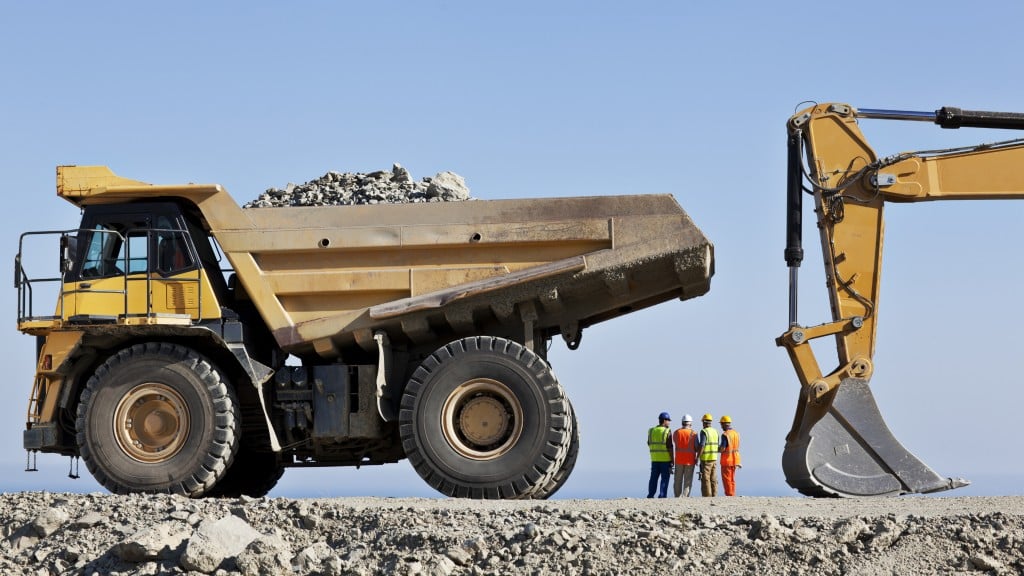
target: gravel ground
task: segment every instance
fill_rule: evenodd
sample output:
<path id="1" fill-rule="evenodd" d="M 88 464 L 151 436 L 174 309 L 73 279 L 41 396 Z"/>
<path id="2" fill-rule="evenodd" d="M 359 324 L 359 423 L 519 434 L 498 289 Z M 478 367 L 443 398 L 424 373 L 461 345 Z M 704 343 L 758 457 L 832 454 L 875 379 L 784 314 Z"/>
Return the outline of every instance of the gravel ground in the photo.
<path id="1" fill-rule="evenodd" d="M 282 498 L 193 500 L 169 495 L 14 493 L 0 495 L 0 573 L 7 575 L 93 574 L 110 575 L 202 574 L 443 575 L 680 574 L 698 571 L 707 574 L 907 575 L 912 574 L 1024 574 L 1024 497 L 907 497 L 872 499 L 830 499 L 742 497 L 726 498 L 506 501 L 368 498 L 290 499 Z"/>

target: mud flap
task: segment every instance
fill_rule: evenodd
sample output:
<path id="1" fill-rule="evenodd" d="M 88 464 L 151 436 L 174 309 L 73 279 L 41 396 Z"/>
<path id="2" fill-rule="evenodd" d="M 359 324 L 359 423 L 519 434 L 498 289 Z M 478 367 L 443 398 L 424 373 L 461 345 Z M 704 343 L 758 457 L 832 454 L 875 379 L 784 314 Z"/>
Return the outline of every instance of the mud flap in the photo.
<path id="1" fill-rule="evenodd" d="M 783 454 L 783 467 L 788 484 L 802 493 L 811 496 L 844 496 L 851 497 L 897 495 L 907 493 L 927 493 L 952 489 L 970 484 L 966 480 L 941 477 L 902 446 L 885 424 L 866 379 L 846 378 L 837 387 L 829 411 L 816 422 L 812 422 L 812 411 L 802 410 L 802 421 L 796 422 Z"/>

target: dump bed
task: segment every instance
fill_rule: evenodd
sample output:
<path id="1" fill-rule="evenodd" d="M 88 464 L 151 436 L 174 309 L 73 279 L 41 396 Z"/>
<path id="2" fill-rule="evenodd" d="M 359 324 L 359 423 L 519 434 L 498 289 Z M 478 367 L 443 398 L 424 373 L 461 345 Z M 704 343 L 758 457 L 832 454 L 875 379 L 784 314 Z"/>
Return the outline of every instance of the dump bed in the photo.
<path id="1" fill-rule="evenodd" d="M 118 177 L 100 167 L 65 167 L 58 175 L 58 194 L 78 205 L 144 198 L 184 198 L 195 203 L 234 270 L 239 288 L 251 299 L 282 349 L 297 355 L 335 358 L 376 349 L 373 333 L 383 330 L 393 342 L 427 346 L 465 335 L 516 332 L 528 340 L 562 334 L 573 347 L 584 327 L 667 300 L 692 298 L 708 292 L 713 271 L 713 246 L 670 195 L 644 195 L 338 206 L 241 209 L 220 185 L 154 186 Z"/>

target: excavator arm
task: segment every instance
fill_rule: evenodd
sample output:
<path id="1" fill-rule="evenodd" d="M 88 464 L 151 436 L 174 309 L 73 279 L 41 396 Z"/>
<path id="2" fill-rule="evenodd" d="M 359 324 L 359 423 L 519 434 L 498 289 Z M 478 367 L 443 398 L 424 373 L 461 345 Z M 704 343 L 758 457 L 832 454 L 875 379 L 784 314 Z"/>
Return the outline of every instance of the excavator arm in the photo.
<path id="1" fill-rule="evenodd" d="M 811 106 L 790 118 L 788 125 L 787 246 L 784 254 L 790 270 L 789 329 L 775 341 L 789 353 L 801 386 L 797 408 L 783 455 L 783 467 L 789 485 L 810 496 L 872 496 L 943 491 L 967 485 L 967 480 L 941 477 L 902 446 L 887 427 L 871 393 L 883 243 L 884 205 L 888 202 L 915 202 L 939 200 L 1024 198 L 1024 138 L 955 149 L 910 152 L 879 158 L 865 140 L 857 120 L 866 118 L 933 122 L 945 128 L 976 127 L 1024 130 L 1024 114 L 970 111 L 947 107 L 934 112 L 921 112 L 857 109 L 845 104 L 830 103 Z M 797 322 L 798 269 L 803 258 L 802 233 L 803 199 L 808 192 L 813 196 L 827 280 L 832 322 L 806 328 Z M 838 364 L 827 373 L 823 372 L 809 343 L 815 338 L 835 337 Z"/>

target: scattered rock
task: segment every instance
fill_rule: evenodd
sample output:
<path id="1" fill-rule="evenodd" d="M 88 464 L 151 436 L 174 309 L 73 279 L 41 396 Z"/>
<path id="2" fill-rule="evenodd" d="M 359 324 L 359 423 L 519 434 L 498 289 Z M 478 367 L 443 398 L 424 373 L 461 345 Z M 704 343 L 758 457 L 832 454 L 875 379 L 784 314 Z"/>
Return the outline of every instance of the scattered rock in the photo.
<path id="1" fill-rule="evenodd" d="M 176 558 L 179 548 L 189 535 L 178 522 L 161 522 L 161 523 L 144 527 L 125 540 L 116 544 L 112 549 L 113 553 L 123 561 L 132 563 L 152 560 Z"/>
<path id="2" fill-rule="evenodd" d="M 106 520 L 106 517 L 95 511 L 88 511 L 69 525 L 70 529 L 78 530 L 95 526 L 102 523 Z"/>
<path id="3" fill-rule="evenodd" d="M 55 532 L 63 526 L 69 519 L 67 512 L 59 508 L 51 509 L 38 516 L 32 521 L 31 526 L 38 536 L 44 538 Z"/>
<path id="4" fill-rule="evenodd" d="M 240 572 L 247 576 L 276 576 L 289 573 L 292 569 L 292 555 L 290 547 L 282 538 L 275 536 L 261 536 L 250 543 L 246 548 L 236 559 L 236 564 Z"/>
<path id="5" fill-rule="evenodd" d="M 183 568 L 211 574 L 229 558 L 233 558 L 243 551 L 249 543 L 258 538 L 260 534 L 238 516 L 228 515 L 216 520 L 204 520 L 189 540 L 179 562 Z"/>
<path id="6" fill-rule="evenodd" d="M 972 566 L 978 570 L 987 571 L 1001 571 L 1003 568 L 1003 563 L 996 560 L 988 556 L 979 554 L 971 557 L 969 560 Z"/>

